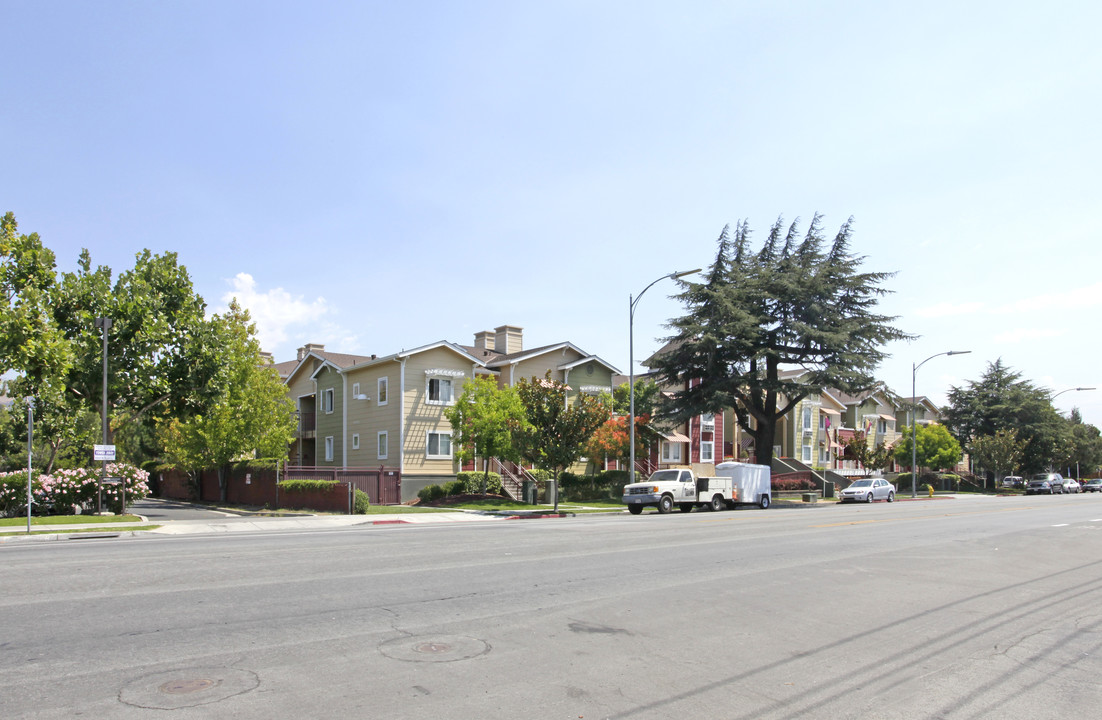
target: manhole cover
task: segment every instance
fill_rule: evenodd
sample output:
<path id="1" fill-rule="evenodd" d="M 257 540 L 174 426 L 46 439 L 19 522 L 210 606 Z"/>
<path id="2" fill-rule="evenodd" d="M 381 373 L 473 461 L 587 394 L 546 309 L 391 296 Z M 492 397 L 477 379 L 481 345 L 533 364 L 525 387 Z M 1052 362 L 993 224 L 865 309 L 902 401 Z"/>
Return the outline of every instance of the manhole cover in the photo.
<path id="1" fill-rule="evenodd" d="M 195 679 L 177 679 L 171 680 L 161 685 L 159 689 L 163 692 L 171 694 L 185 694 L 205 690 L 220 684 L 218 680 L 194 678 Z"/>
<path id="2" fill-rule="evenodd" d="M 251 691 L 259 686 L 259 677 L 252 672 L 231 668 L 188 668 L 144 676 L 128 683 L 119 691 L 119 700 L 126 704 L 142 708 L 170 710 L 213 703 Z"/>
<path id="3" fill-rule="evenodd" d="M 414 636 L 399 638 L 382 643 L 379 647 L 381 653 L 393 659 L 414 662 L 450 662 L 469 659 L 488 653 L 491 648 L 485 641 L 465 636 Z"/>

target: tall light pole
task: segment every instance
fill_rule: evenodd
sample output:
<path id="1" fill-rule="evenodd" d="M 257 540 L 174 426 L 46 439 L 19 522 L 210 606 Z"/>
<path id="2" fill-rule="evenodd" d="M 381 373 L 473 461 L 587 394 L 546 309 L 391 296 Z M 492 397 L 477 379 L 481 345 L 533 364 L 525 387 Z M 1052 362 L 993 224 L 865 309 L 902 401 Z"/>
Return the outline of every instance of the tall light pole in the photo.
<path id="1" fill-rule="evenodd" d="M 102 411 L 102 442 L 104 446 L 108 446 L 108 418 L 107 413 L 108 391 L 107 383 L 108 377 L 108 361 L 107 357 L 108 349 L 108 331 L 112 325 L 111 317 L 97 317 L 95 323 L 96 329 L 102 329 L 103 354 Z M 103 485 L 106 478 L 106 470 L 107 460 L 104 458 L 97 496 L 97 514 L 102 514 L 103 510 L 102 504 L 103 498 Z"/>
<path id="2" fill-rule="evenodd" d="M 28 415 L 28 460 L 27 499 L 27 529 L 28 535 L 31 531 L 32 497 L 33 440 L 34 397 L 29 396 L 24 398 L 27 407 Z"/>
<path id="3" fill-rule="evenodd" d="M 686 271 L 674 272 L 663 276 L 650 283 L 634 299 L 629 293 L 629 443 L 630 447 L 629 472 L 629 483 L 635 483 L 635 429 L 633 336 L 634 312 L 639 301 L 645 292 L 656 283 L 667 278 L 675 279 L 700 272 L 701 268 Z"/>
<path id="4" fill-rule="evenodd" d="M 916 424 L 917 397 L 916 392 L 916 380 L 917 370 L 928 361 L 932 359 L 943 355 L 948 356 L 972 353 L 969 349 L 966 351 L 949 351 L 938 353 L 927 358 L 913 367 L 912 372 L 911 420 L 912 440 L 912 463 L 911 467 L 912 483 L 912 498 L 916 498 L 916 478 L 917 474 L 916 459 L 917 439 Z"/>
<path id="5" fill-rule="evenodd" d="M 1060 395 L 1068 392 L 1079 391 L 1091 391 L 1097 389 L 1094 387 L 1076 387 L 1074 388 L 1070 388 L 1056 393 L 1050 398 L 1050 402 Z M 1079 463 L 1077 459 L 1076 464 L 1076 481 L 1079 482 Z M 1069 474 L 1070 472 L 1070 466 L 1069 468 Z"/>

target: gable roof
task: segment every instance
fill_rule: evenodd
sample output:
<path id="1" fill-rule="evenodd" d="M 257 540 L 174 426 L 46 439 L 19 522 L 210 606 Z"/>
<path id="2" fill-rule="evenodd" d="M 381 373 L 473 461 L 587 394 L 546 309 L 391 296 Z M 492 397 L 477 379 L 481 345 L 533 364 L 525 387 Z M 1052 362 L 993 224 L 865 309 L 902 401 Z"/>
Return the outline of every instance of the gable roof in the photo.
<path id="1" fill-rule="evenodd" d="M 365 358 L 361 361 L 338 369 L 339 372 L 347 372 L 386 362 L 391 362 L 403 359 L 409 356 L 436 349 L 443 348 L 453 351 L 473 364 L 484 367 L 484 362 L 470 353 L 463 347 L 445 340 L 441 340 L 436 342 L 417 347 L 409 350 L 405 350 L 385 356 Z"/>

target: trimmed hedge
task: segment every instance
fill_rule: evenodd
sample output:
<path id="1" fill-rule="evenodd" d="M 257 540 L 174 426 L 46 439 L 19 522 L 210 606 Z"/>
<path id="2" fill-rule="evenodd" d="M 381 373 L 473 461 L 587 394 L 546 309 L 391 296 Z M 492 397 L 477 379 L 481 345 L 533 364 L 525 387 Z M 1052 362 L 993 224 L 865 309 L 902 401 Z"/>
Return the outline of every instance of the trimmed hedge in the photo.
<path id="1" fill-rule="evenodd" d="M 314 479 L 291 479 L 282 481 L 279 484 L 280 490 L 288 492 L 322 492 L 334 489 L 338 482 L 334 480 Z"/>

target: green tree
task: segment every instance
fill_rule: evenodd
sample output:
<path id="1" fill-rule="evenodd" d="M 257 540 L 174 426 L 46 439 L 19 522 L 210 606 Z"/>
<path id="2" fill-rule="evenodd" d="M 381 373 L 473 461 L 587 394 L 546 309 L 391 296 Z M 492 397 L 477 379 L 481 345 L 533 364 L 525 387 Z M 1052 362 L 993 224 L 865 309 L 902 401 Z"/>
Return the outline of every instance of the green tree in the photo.
<path id="1" fill-rule="evenodd" d="M 997 486 L 1001 478 L 1014 472 L 1019 466 L 1024 455 L 1025 441 L 1018 439 L 1017 430 L 1001 429 L 990 435 L 981 435 L 972 439 L 972 457 L 975 463 L 993 473 L 993 479 Z"/>
<path id="2" fill-rule="evenodd" d="M 776 423 L 807 395 L 829 386 L 852 394 L 875 385 L 874 371 L 884 357 L 883 344 L 910 337 L 890 324 L 895 318 L 875 313 L 879 297 L 888 292 L 880 286 L 892 274 L 861 271 L 863 258 L 849 253 L 852 220 L 847 220 L 827 248 L 817 213 L 801 240 L 797 220 L 786 229 L 779 218 L 759 252 L 751 252 L 749 224 L 740 221 L 732 238 L 725 227 L 719 238 L 717 254 L 702 283 L 681 282 L 686 288 L 680 297 L 688 312 L 670 323 L 676 333 L 651 363 L 664 383 L 684 388 L 662 403 L 662 415 L 677 423 L 702 413 L 718 413 L 733 407 L 739 425 L 754 438 L 758 464 L 771 464 Z M 798 366 L 808 371 L 799 378 L 787 378 L 780 372 L 784 366 Z"/>
<path id="3" fill-rule="evenodd" d="M 918 425 L 915 430 L 916 442 L 914 456 L 917 466 L 937 470 L 947 470 L 956 466 L 963 456 L 961 445 L 942 424 L 933 423 L 928 425 Z M 901 440 L 894 446 L 893 453 L 897 463 L 909 467 L 912 460 L 912 436 L 910 427 L 903 427 Z"/>
<path id="4" fill-rule="evenodd" d="M 517 461 L 520 456 L 513 439 L 514 433 L 523 430 L 527 424 L 525 409 L 514 387 L 499 388 L 494 378 L 481 376 L 464 383 L 463 391 L 455 404 L 445 410 L 445 415 L 453 428 L 453 445 L 457 450 L 456 455 L 460 461 L 469 461 L 477 457 L 482 458 L 484 469 L 482 488 L 483 495 L 487 492 L 490 459 Z"/>
<path id="5" fill-rule="evenodd" d="M 989 365 L 980 379 L 951 389 L 943 416 L 944 424 L 959 441 L 971 451 L 973 440 L 978 437 L 994 435 L 998 430 L 1014 430 L 1025 444 L 1021 464 L 1024 471 L 1029 473 L 1045 471 L 1061 461 L 1066 455 L 1070 439 L 1067 423 L 1053 408 L 1048 392 L 1021 378 L 1021 374 L 1010 369 L 999 359 Z"/>
<path id="6" fill-rule="evenodd" d="M 212 316 L 210 327 L 213 340 L 220 353 L 219 372 L 212 377 L 209 402 L 202 411 L 185 420 L 170 417 L 162 426 L 160 434 L 168 460 L 191 474 L 209 468 L 217 468 L 221 500 L 225 502 L 227 495 L 226 472 L 232 462 L 254 456 L 285 459 L 296 429 L 294 407 L 275 369 L 262 357 L 248 313 L 233 302 L 225 314 Z"/>
<path id="7" fill-rule="evenodd" d="M 892 457 L 893 449 L 883 442 L 872 447 L 864 433 L 858 433 L 846 443 L 845 456 L 855 460 L 864 470 L 867 475 L 870 471 L 885 469 Z"/>
<path id="8" fill-rule="evenodd" d="M 1093 474 L 1102 464 L 1102 437 L 1099 430 L 1096 426 L 1084 423 L 1078 409 L 1074 407 L 1067 421 L 1068 437 L 1067 456 L 1061 465 L 1067 467 L 1069 471 L 1078 470 L 1078 477 Z"/>
<path id="9" fill-rule="evenodd" d="M 588 441 L 596 431 L 609 418 L 609 409 L 605 404 L 583 393 L 579 393 L 572 402 L 568 402 L 568 385 L 552 379 L 549 370 L 544 378 L 521 379 L 515 387 L 524 407 L 528 425 L 514 434 L 521 456 L 541 469 L 549 471 L 556 482 L 562 472 L 580 458 Z M 556 493 L 555 506 L 557 511 L 558 492 Z"/>

